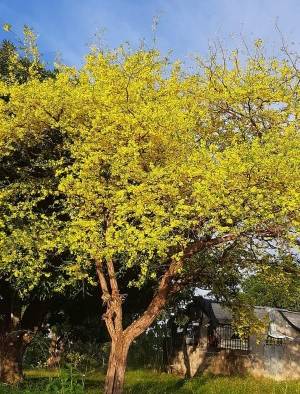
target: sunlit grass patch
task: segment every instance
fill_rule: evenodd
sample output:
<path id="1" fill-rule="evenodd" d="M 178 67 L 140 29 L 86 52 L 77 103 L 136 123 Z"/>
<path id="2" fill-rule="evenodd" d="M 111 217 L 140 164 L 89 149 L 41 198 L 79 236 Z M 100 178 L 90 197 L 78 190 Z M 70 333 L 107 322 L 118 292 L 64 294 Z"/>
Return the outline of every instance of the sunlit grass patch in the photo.
<path id="1" fill-rule="evenodd" d="M 249 377 L 220 377 L 205 375 L 189 379 L 184 379 L 178 376 L 141 369 L 129 370 L 126 375 L 125 393 L 128 394 L 241 394 L 300 394 L 300 381 L 285 381 L 279 382 L 268 379 L 256 379 Z M 76 374 L 72 375 L 69 370 L 49 369 L 36 369 L 32 370 L 27 370 L 25 382 L 18 387 L 11 387 L 4 385 L 0 385 L 0 394 L 41 394 L 45 393 L 70 394 L 79 394 L 83 393 L 92 394 L 100 394 L 103 387 L 105 376 L 103 372 L 91 372 L 85 375 Z"/>

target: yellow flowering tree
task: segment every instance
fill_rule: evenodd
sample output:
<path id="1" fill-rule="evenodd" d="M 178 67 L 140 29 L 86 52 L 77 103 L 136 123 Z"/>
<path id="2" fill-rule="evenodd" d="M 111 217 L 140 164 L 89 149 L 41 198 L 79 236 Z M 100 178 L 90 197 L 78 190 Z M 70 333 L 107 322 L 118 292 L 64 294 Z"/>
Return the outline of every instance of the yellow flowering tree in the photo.
<path id="1" fill-rule="evenodd" d="M 218 62 L 214 53 L 206 63 L 199 58 L 197 71 L 187 74 L 178 61 L 172 64 L 155 50 L 126 51 L 121 47 L 115 51 L 91 52 L 80 70 L 63 66 L 55 79 L 42 80 L 34 75 L 24 84 L 1 84 L 1 95 L 10 97 L 9 101 L 0 104 L 0 148 L 4 155 L 13 150 L 16 142 L 35 144 L 42 140 L 46 130 L 58 129 L 64 137 L 64 151 L 55 170 L 56 177 L 55 194 L 63 196 L 66 203 L 66 219 L 61 226 L 58 217 L 32 217 L 33 232 L 23 233 L 23 242 L 38 241 L 38 251 L 48 250 L 52 246 L 71 249 L 74 259 L 64 266 L 65 282 L 87 278 L 89 269 L 94 265 L 106 310 L 103 316 L 112 341 L 105 387 L 105 394 L 122 392 L 128 351 L 131 343 L 151 325 L 166 305 L 170 297 L 194 280 L 201 282 L 206 268 L 205 255 L 237 243 L 244 247 L 259 247 L 266 241 L 276 240 L 276 244 L 294 245 L 299 231 L 300 166 L 299 105 L 299 72 L 290 61 L 264 58 L 258 47 L 253 56 L 242 60 L 234 53 Z M 126 301 L 126 286 L 137 286 L 142 291 L 146 282 L 154 285 L 153 299 L 144 312 L 125 325 L 122 312 Z M 209 266 L 211 273 L 233 267 L 226 259 Z M 212 288 L 223 277 L 211 274 L 210 279 Z M 247 260 L 240 259 L 240 269 L 250 268 Z M 29 184 L 20 187 L 29 194 L 33 187 Z M 29 269 L 37 262 L 27 260 Z M 3 242 L 9 242 L 10 234 L 6 234 Z M 32 199 L 26 199 L 30 207 Z"/>
<path id="2" fill-rule="evenodd" d="M 133 340 L 149 327 L 165 306 L 170 296 L 185 287 L 192 266 L 194 277 L 201 281 L 201 272 L 205 267 L 200 254 L 235 243 L 254 246 L 274 237 L 279 242 L 293 244 L 299 228 L 300 144 L 298 124 L 299 114 L 299 74 L 290 62 L 264 58 L 258 47 L 252 58 L 240 60 L 236 52 L 219 64 L 213 54 L 207 63 L 199 59 L 198 70 L 193 74 L 185 74 L 179 63 L 170 64 L 155 50 L 147 51 L 141 50 L 129 53 L 122 48 L 106 53 L 90 53 L 81 71 L 68 70 L 71 87 L 70 100 L 65 105 L 68 122 L 65 129 L 72 141 L 73 165 L 67 168 L 59 189 L 67 195 L 71 220 L 65 238 L 74 252 L 80 257 L 74 265 L 75 271 L 83 261 L 93 261 L 96 266 L 103 301 L 107 308 L 104 317 L 112 342 L 105 388 L 106 393 L 122 393 L 128 348 Z M 141 287 L 149 279 L 157 284 L 152 301 L 144 312 L 124 328 L 122 316 L 124 296 L 119 290 L 123 272 L 132 272 L 133 277 L 128 284 Z M 245 269 L 248 265 L 241 260 L 241 264 Z"/>

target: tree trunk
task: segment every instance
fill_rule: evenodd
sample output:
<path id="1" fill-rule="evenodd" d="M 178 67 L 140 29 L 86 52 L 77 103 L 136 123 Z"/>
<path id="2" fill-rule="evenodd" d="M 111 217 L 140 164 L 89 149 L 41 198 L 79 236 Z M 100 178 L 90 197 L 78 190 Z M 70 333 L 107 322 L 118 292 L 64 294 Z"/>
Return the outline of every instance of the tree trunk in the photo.
<path id="1" fill-rule="evenodd" d="M 51 330 L 50 333 L 51 337 L 51 341 L 49 351 L 49 356 L 46 363 L 49 368 L 51 368 L 58 367 L 61 361 L 62 356 L 64 349 L 64 344 L 62 338 L 57 335 L 56 333 Z"/>
<path id="2" fill-rule="evenodd" d="M 171 281 L 175 272 L 177 271 L 178 264 L 175 260 L 161 279 L 157 292 L 153 298 L 145 312 L 129 326 L 124 331 L 122 324 L 122 297 L 120 296 L 112 262 L 107 263 L 110 282 L 112 290 L 110 294 L 104 273 L 100 264 L 97 264 L 97 271 L 103 294 L 103 298 L 107 304 L 107 311 L 103 316 L 109 333 L 112 339 L 112 343 L 105 384 L 104 394 L 122 394 L 123 390 L 128 351 L 130 346 L 134 339 L 141 335 L 148 328 L 149 328 L 165 306 L 171 291 L 175 289 Z"/>
<path id="3" fill-rule="evenodd" d="M 218 245 L 236 239 L 236 235 L 228 234 L 221 237 L 217 237 L 213 239 L 201 239 L 188 245 L 182 253 L 181 259 L 171 258 L 169 267 L 164 273 L 159 282 L 157 291 L 145 312 L 124 330 L 122 322 L 122 305 L 123 299 L 119 290 L 113 259 L 99 259 L 95 256 L 96 269 L 100 287 L 102 291 L 102 300 L 107 306 L 107 310 L 103 317 L 105 321 L 109 334 L 112 339 L 112 345 L 109 360 L 105 384 L 105 394 L 122 394 L 129 347 L 133 340 L 147 330 L 151 325 L 166 305 L 170 296 L 179 291 L 184 287 L 184 280 L 176 281 L 176 277 L 181 269 L 185 259 L 191 257 L 202 250 L 206 248 Z M 106 217 L 103 230 L 107 230 L 108 222 Z"/>
<path id="4" fill-rule="evenodd" d="M 152 300 L 146 311 L 136 320 L 124 330 L 119 329 L 117 332 L 114 328 L 115 326 L 111 318 L 111 314 L 106 315 L 105 318 L 106 324 L 112 338 L 112 342 L 106 377 L 104 394 L 122 394 L 123 392 L 124 380 L 127 362 L 128 351 L 132 341 L 146 331 L 157 317 L 164 307 L 171 288 L 166 274 L 164 280 L 161 281 L 160 287 L 157 293 Z M 116 309 L 116 315 L 114 315 L 114 322 L 117 322 L 116 317 L 121 310 Z"/>
<path id="5" fill-rule="evenodd" d="M 105 387 L 104 394 L 122 394 L 123 392 L 124 381 L 127 362 L 127 357 L 130 344 L 129 340 L 122 335 L 120 337 L 112 340 L 111 348 L 105 382 Z"/>
<path id="6" fill-rule="evenodd" d="M 23 343 L 22 338 L 9 338 L 9 337 L 1 341 L 0 352 L 0 381 L 11 385 L 19 383 L 23 380 L 23 370 L 22 366 L 25 347 Z M 22 335 L 19 336 L 22 337 Z"/>

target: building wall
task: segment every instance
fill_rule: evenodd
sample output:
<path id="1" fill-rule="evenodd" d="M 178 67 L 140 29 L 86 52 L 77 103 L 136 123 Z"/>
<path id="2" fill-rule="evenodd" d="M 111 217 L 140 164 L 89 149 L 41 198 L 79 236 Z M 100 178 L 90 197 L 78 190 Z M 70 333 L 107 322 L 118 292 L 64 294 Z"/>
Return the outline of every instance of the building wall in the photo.
<path id="1" fill-rule="evenodd" d="M 258 377 L 269 377 L 277 379 L 300 379 L 300 344 L 291 342 L 282 346 L 267 345 L 269 346 L 262 345 L 257 353 L 234 350 L 207 351 L 198 347 L 186 346 L 186 350 L 182 350 L 178 351 L 173 359 L 169 368 L 170 372 L 179 374 L 192 376 L 202 373 L 210 373 L 218 375 L 232 375 L 237 374 L 242 375 L 249 374 Z"/>
<path id="2" fill-rule="evenodd" d="M 265 341 L 257 343 L 255 337 L 250 337 L 250 351 L 235 350 L 209 350 L 207 344 L 207 330 L 206 325 L 201 328 L 201 337 L 199 342 L 196 346 L 188 345 L 183 341 L 181 348 L 175 352 L 171 360 L 169 368 L 170 372 L 188 376 L 192 376 L 202 373 L 208 373 L 224 375 L 242 374 L 249 374 L 256 377 L 270 377 L 276 379 L 300 379 L 300 334 L 292 327 L 279 315 L 276 319 L 276 323 L 281 332 L 290 337 L 292 339 L 284 341 L 283 345 L 266 345 Z"/>

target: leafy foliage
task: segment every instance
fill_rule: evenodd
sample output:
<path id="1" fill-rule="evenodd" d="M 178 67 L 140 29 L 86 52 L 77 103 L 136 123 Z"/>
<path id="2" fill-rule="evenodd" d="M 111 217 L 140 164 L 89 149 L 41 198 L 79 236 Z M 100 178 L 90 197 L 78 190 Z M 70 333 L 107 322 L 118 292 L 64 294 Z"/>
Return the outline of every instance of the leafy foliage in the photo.
<path id="1" fill-rule="evenodd" d="M 31 62 L 23 84 L 2 61 L 7 76 L 0 83 L 0 137 L 1 173 L 0 272 L 14 282 L 22 294 L 30 292 L 39 282 L 54 291 L 63 291 L 66 285 L 85 280 L 95 283 L 91 273 L 95 260 L 102 262 L 113 261 L 119 279 L 129 271 L 133 274 L 127 285 L 141 286 L 149 280 L 156 284 L 173 261 L 180 261 L 172 282 L 189 280 L 207 281 L 217 294 L 235 288 L 241 280 L 243 271 L 254 269 L 263 259 L 249 259 L 242 252 L 235 261 L 232 254 L 221 260 L 217 258 L 228 246 L 245 251 L 256 248 L 261 255 L 268 254 L 267 246 L 259 247 L 274 237 L 282 249 L 297 248 L 296 241 L 299 231 L 300 194 L 299 73 L 289 60 L 266 59 L 258 43 L 252 57 L 242 60 L 235 51 L 220 63 L 213 52 L 208 60 L 198 59 L 198 70 L 190 75 L 178 61 L 172 64 L 155 50 L 126 51 L 122 46 L 114 51 L 91 51 L 81 69 L 61 67 L 55 78 L 42 78 L 38 71 L 39 59 L 33 34 L 26 30 L 26 42 Z M 2 53 L 11 52 L 13 61 L 18 61 L 18 57 L 11 46 Z M 195 247 L 200 243 L 204 246 L 200 255 Z"/>
<path id="2" fill-rule="evenodd" d="M 73 251 L 86 253 L 90 258 L 113 259 L 124 268 L 136 267 L 140 272 L 135 283 L 140 286 L 147 278 L 155 278 L 171 257 L 178 258 L 186 246 L 200 239 L 210 239 L 230 233 L 245 245 L 252 239 L 275 235 L 288 242 L 294 242 L 299 226 L 299 172 L 298 89 L 298 75 L 288 62 L 265 58 L 260 51 L 243 66 L 235 53 L 229 65 L 219 65 L 213 56 L 208 64 L 200 63 L 196 75 L 186 75 L 178 63 L 171 65 L 155 51 L 139 51 L 128 54 L 121 48 L 115 52 L 89 54 L 84 67 L 74 75 L 74 70 L 64 70 L 69 77 L 69 100 L 64 111 L 65 126 L 73 141 L 70 149 L 74 162 L 66 171 L 59 189 L 67 195 L 71 220 L 67 237 Z"/>
<path id="3" fill-rule="evenodd" d="M 300 279 L 299 264 L 292 260 L 290 256 L 284 256 L 283 258 L 273 261 L 273 264 L 263 264 L 257 271 L 257 272 L 244 280 L 243 290 L 248 297 L 252 300 L 252 303 L 273 307 L 290 309 L 296 311 L 300 309 Z"/>

